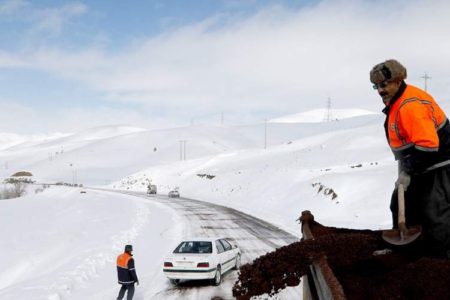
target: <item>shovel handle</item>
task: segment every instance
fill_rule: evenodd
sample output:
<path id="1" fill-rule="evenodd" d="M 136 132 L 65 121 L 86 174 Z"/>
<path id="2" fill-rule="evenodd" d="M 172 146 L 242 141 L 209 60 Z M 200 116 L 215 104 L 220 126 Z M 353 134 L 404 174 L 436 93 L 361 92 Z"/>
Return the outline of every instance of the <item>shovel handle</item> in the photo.
<path id="1" fill-rule="evenodd" d="M 398 227 L 400 231 L 402 231 L 406 229 L 405 220 L 405 205 L 404 192 L 404 188 L 403 184 L 398 184 Z"/>

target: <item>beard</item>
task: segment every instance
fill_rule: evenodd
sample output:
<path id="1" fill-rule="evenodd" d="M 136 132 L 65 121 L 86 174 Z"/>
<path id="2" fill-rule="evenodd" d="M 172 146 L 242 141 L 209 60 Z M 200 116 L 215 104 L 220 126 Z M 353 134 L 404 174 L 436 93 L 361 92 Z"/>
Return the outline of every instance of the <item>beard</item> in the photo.
<path id="1" fill-rule="evenodd" d="M 379 95 L 381 96 L 383 103 L 387 105 L 390 99 L 390 97 L 388 93 L 386 92 L 380 92 Z"/>

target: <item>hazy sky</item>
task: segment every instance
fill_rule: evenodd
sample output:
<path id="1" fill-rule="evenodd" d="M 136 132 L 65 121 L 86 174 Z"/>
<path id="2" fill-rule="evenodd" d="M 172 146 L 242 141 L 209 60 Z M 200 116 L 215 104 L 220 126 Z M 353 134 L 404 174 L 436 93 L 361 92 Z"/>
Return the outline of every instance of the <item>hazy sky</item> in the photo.
<path id="1" fill-rule="evenodd" d="M 450 100 L 450 1 L 362 1 L 309 1 L 205 0 L 63 1 L 0 0 L 0 132 L 32 133 L 71 132 L 100 125 L 127 124 L 148 128 L 155 128 L 203 123 L 219 123 L 223 112 L 226 124 L 250 122 L 325 107 L 329 96 L 334 108 L 361 108 L 379 112 L 383 104 L 368 80 L 368 73 L 373 65 L 390 58 L 396 58 L 408 68 L 408 82 L 423 87 L 425 71 L 433 78 L 428 81 L 428 90 L 445 106 Z"/>

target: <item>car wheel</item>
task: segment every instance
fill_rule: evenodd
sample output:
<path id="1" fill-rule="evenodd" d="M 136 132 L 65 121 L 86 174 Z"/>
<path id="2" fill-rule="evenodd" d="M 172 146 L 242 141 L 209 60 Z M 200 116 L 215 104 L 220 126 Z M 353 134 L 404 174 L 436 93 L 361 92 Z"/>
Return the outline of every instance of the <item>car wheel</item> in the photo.
<path id="1" fill-rule="evenodd" d="M 221 283 L 222 276 L 221 275 L 221 267 L 219 266 L 217 266 L 216 272 L 213 280 L 213 284 L 216 286 L 219 286 Z"/>
<path id="2" fill-rule="evenodd" d="M 178 285 L 180 281 L 179 279 L 170 279 L 170 282 L 174 285 Z"/>
<path id="3" fill-rule="evenodd" d="M 237 254 L 235 262 L 235 266 L 234 268 L 235 270 L 239 270 L 241 263 L 241 258 L 240 254 Z"/>

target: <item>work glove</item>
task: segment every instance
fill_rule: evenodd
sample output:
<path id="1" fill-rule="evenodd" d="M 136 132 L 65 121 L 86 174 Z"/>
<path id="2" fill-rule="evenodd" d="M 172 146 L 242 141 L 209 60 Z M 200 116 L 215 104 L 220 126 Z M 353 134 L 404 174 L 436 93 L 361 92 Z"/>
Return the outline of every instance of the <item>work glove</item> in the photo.
<path id="1" fill-rule="evenodd" d="M 406 171 L 401 171 L 396 182 L 396 188 L 398 188 L 398 185 L 401 184 L 403 185 L 405 192 L 410 184 L 411 179 L 410 175 L 405 172 Z"/>
<path id="2" fill-rule="evenodd" d="M 137 280 L 136 283 L 137 286 L 139 286 L 139 280 Z"/>

